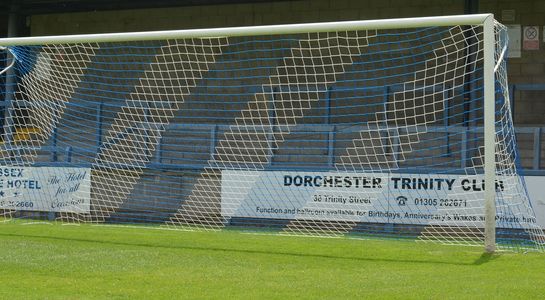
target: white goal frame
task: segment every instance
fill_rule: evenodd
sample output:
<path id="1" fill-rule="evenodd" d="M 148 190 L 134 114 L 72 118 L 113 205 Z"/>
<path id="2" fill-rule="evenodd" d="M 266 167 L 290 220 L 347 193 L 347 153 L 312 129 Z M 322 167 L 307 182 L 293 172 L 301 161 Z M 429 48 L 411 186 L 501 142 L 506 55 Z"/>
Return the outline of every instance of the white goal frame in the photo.
<path id="1" fill-rule="evenodd" d="M 495 189 L 489 187 L 494 187 L 496 174 L 495 147 L 495 60 L 494 55 L 495 47 L 494 18 L 493 14 L 475 14 L 466 15 L 414 18 L 400 18 L 394 19 L 315 23 L 263 26 L 255 26 L 201 29 L 139 32 L 99 34 L 6 38 L 0 39 L 0 47 L 34 45 L 61 44 L 104 42 L 114 42 L 194 38 L 229 37 L 241 36 L 310 33 L 329 31 L 364 30 L 372 30 L 402 28 L 415 28 L 433 26 L 478 25 L 483 26 L 484 94 L 484 173 L 486 190 L 484 194 L 485 218 L 485 252 L 495 252 L 495 216 L 496 212 L 495 201 Z"/>

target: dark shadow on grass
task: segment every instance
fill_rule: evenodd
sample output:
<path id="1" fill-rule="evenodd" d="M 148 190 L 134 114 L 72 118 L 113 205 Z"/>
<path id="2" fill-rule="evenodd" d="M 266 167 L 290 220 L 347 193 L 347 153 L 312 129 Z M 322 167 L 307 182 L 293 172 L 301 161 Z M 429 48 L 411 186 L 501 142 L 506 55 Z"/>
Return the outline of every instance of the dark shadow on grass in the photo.
<path id="1" fill-rule="evenodd" d="M 475 260 L 473 264 L 476 265 L 481 265 L 489 262 L 493 260 L 498 258 L 501 255 L 494 253 L 484 253 L 476 260 Z"/>
<path id="2" fill-rule="evenodd" d="M 268 255 L 282 255 L 296 257 L 345 260 L 364 261 L 388 262 L 397 263 L 432 264 L 455 265 L 462 266 L 481 265 L 497 257 L 497 255 L 491 254 L 482 254 L 479 258 L 472 262 L 457 262 L 434 260 L 422 260 L 398 259 L 374 257 L 341 256 L 324 254 L 310 253 L 303 253 L 283 251 L 277 251 L 273 249 L 268 250 L 264 250 L 233 248 L 228 248 L 182 245 L 171 244 L 171 245 L 158 244 L 134 243 L 110 240 L 101 240 L 80 238 L 47 236 L 23 234 L 0 233 L 0 236 L 12 237 L 45 239 L 52 240 L 77 242 L 81 242 L 125 246 L 130 246 L 169 249 L 182 249 L 200 251 L 227 252 Z"/>

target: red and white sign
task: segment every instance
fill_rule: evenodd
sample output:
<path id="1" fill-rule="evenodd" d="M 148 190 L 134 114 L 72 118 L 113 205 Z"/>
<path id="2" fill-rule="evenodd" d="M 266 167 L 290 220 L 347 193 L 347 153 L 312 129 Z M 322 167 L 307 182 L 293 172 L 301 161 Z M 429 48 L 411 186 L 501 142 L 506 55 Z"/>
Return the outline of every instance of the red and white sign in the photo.
<path id="1" fill-rule="evenodd" d="M 523 31 L 523 49 L 526 50 L 539 50 L 539 27 L 537 26 L 524 26 Z"/>

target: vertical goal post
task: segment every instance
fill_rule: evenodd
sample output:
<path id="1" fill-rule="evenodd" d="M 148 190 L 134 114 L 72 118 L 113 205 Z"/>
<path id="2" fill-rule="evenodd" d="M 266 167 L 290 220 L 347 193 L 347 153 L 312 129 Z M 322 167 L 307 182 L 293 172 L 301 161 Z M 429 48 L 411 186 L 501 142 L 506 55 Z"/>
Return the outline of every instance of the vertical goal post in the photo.
<path id="1" fill-rule="evenodd" d="M 385 236 L 416 236 L 423 241 L 474 245 L 483 243 L 486 253 L 500 248 L 541 247 L 544 240 L 527 195 L 515 164 L 517 154 L 508 103 L 504 54 L 506 45 L 497 41 L 502 30 L 492 14 L 468 15 L 161 31 L 8 38 L 0 39 L 0 44 L 13 54 L 4 63 L 16 69 L 16 93 L 11 85 L 2 91 L 9 104 L 0 153 L 2 167 L 18 167 L 35 186 L 47 180 L 53 187 L 51 194 L 9 186 L 8 194 L 18 197 L 21 193 L 38 200 L 18 202 L 16 198 L 0 201 L 0 216 L 7 218 L 34 218 L 49 207 L 56 207 L 46 215 L 60 221 L 129 223 L 158 222 L 170 227 L 221 228 L 228 226 L 274 227 L 285 233 L 320 235 L 364 233 Z M 461 111 L 468 84 L 476 108 Z M 54 186 L 62 176 L 82 182 L 78 186 Z M 51 162 L 40 159 L 40 151 L 50 151 Z M 20 209 L 13 203 L 22 203 L 28 209 Z M 325 152 L 327 163 L 319 162 Z"/>
<path id="2" fill-rule="evenodd" d="M 496 156 L 495 143 L 496 143 L 495 98 L 495 63 L 494 52 L 495 44 L 494 21 L 493 15 L 488 15 L 483 22 L 484 40 L 484 128 L 485 160 L 484 164 L 485 172 L 485 184 L 488 188 L 485 191 L 484 199 L 485 203 L 485 251 L 491 253 L 495 251 L 496 247 L 496 235 L 495 231 L 496 223 L 495 218 L 496 214 L 495 201 Z"/>

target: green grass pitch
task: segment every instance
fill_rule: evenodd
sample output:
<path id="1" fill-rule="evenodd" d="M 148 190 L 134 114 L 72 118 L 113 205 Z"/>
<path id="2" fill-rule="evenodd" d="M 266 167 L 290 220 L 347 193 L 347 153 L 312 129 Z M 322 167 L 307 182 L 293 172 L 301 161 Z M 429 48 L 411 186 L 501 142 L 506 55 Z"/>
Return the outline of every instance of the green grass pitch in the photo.
<path id="1" fill-rule="evenodd" d="M 24 225 L 12 222 L 0 225 L 0 299 L 265 299 L 361 299 L 365 298 L 396 299 L 497 299 L 543 299 L 545 295 L 545 254 L 500 253 L 491 256 L 483 254 L 481 248 L 436 245 L 404 240 L 360 240 L 344 238 L 317 238 L 251 234 L 235 231 L 205 232 L 193 232 L 96 225 L 69 226 L 57 224 Z"/>

